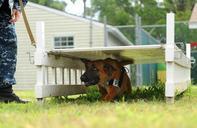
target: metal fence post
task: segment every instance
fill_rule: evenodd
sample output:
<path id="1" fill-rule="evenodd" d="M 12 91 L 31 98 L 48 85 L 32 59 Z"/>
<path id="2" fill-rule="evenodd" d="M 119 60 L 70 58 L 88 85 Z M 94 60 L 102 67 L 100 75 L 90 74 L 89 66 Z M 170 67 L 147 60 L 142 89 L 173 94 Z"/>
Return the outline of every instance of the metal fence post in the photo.
<path id="1" fill-rule="evenodd" d="M 135 20 L 136 25 L 135 32 L 135 38 L 136 40 L 135 41 L 136 45 L 141 45 L 142 41 L 141 38 L 142 40 L 141 35 L 141 19 L 136 13 Z M 142 66 L 143 65 L 140 64 L 136 65 L 136 85 L 138 86 L 143 84 L 142 70 Z"/>

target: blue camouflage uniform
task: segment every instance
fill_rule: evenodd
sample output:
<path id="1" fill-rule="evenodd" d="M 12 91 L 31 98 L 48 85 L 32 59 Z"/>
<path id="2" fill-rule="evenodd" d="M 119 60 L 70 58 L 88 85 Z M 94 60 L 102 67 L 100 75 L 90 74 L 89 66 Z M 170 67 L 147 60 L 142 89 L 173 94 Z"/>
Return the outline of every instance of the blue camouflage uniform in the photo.
<path id="1" fill-rule="evenodd" d="M 17 38 L 15 30 L 15 26 L 14 24 L 9 22 L 9 21 L 11 18 L 11 8 L 15 9 L 20 11 L 19 1 L 17 0 L 0 0 L 0 88 L 10 87 L 16 83 L 14 76 L 16 68 L 16 63 L 17 59 L 16 54 L 17 56 Z M 9 1 L 10 2 L 13 1 L 13 7 L 10 7 Z M 28 0 L 23 0 L 23 4 L 26 5 L 27 1 Z"/>

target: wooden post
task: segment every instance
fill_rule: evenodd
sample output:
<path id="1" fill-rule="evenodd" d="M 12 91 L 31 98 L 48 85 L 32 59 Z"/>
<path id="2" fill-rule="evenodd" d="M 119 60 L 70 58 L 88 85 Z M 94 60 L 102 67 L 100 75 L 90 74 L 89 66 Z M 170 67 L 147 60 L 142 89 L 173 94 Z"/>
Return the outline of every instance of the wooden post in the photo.
<path id="1" fill-rule="evenodd" d="M 141 25 L 141 17 L 140 17 L 137 15 L 135 15 L 135 25 L 136 23 L 135 32 L 135 41 L 136 45 L 142 45 L 142 37 L 141 30 L 142 32 L 141 28 L 142 30 Z M 136 67 L 136 86 L 139 86 L 143 84 L 142 68 L 142 64 L 137 64 Z"/>
<path id="2" fill-rule="evenodd" d="M 166 31 L 166 48 L 165 53 L 166 69 L 166 81 L 165 90 L 166 102 L 170 103 L 174 103 L 175 90 L 174 77 L 174 72 L 175 66 L 174 61 L 175 39 L 175 25 L 174 23 L 175 17 L 174 13 L 168 13 L 167 15 L 167 19 L 166 24 L 167 22 Z"/>
<path id="3" fill-rule="evenodd" d="M 77 73 L 77 69 L 74 70 L 75 78 L 75 84 L 76 86 L 78 82 L 77 81 L 77 75 L 78 77 Z"/>
<path id="4" fill-rule="evenodd" d="M 67 70 L 68 74 L 68 80 L 69 78 L 68 82 L 69 80 L 69 84 L 70 86 L 72 82 L 71 81 L 71 69 L 70 68 Z"/>
<path id="5" fill-rule="evenodd" d="M 190 66 L 191 64 L 191 45 L 190 44 L 186 44 L 186 55 L 187 57 L 190 61 Z M 189 78 L 188 79 L 191 85 L 191 70 L 189 70 L 189 75 L 188 76 Z"/>
<path id="6" fill-rule="evenodd" d="M 191 58 L 191 45 L 190 44 L 186 44 L 186 55 L 190 60 Z"/>
<path id="7" fill-rule="evenodd" d="M 41 22 L 36 22 L 36 39 L 38 43 L 37 46 L 36 50 L 45 50 L 45 33 L 44 22 L 40 21 Z"/>
<path id="8" fill-rule="evenodd" d="M 64 77 L 64 68 L 60 68 L 60 80 L 62 85 L 64 85 L 64 80 L 65 82 Z"/>
<path id="9" fill-rule="evenodd" d="M 52 84 L 56 85 L 57 83 L 57 71 L 55 67 L 52 67 Z"/>
<path id="10" fill-rule="evenodd" d="M 38 57 L 44 56 L 45 46 L 45 37 L 44 32 L 45 34 L 44 27 L 44 22 L 37 22 L 36 25 L 36 35 L 37 45 L 35 55 L 35 62 L 39 61 L 37 60 L 43 61 Z M 37 97 L 41 96 L 43 91 L 41 87 L 42 86 L 46 85 L 47 83 L 48 74 L 47 73 L 47 67 L 41 65 L 37 65 L 37 79 L 35 89 L 36 95 Z M 42 98 L 37 98 L 38 100 L 42 100 Z"/>

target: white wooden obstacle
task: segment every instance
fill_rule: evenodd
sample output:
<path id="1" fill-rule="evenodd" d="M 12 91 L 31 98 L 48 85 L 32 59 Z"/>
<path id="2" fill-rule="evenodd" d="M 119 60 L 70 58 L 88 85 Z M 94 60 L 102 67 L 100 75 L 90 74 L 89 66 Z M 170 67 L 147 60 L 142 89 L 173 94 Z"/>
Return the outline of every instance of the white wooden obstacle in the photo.
<path id="1" fill-rule="evenodd" d="M 166 81 L 165 94 L 167 102 L 174 102 L 175 93 L 182 92 L 187 89 L 187 88 L 191 81 L 191 77 L 190 73 L 191 65 L 190 59 L 191 53 L 190 44 L 187 44 L 186 49 L 186 55 L 179 49 L 176 47 L 175 42 L 175 17 L 173 13 L 169 13 L 168 15 L 167 13 L 167 19 L 166 24 L 167 22 L 166 35 L 166 39 L 167 37 L 166 44 L 165 54 L 166 68 Z"/>
<path id="2" fill-rule="evenodd" d="M 186 51 L 186 55 L 175 45 L 174 36 L 174 14 L 170 12 L 167 16 L 167 30 L 166 37 L 167 35 L 167 40 L 166 44 L 152 45 L 123 46 L 109 47 L 85 48 L 63 49 L 49 51 L 45 50 L 44 31 L 44 26 L 43 22 L 38 22 L 36 30 L 37 30 L 37 42 L 38 42 L 35 54 L 35 64 L 37 68 L 37 81 L 35 87 L 36 97 L 38 100 L 46 97 L 55 96 L 64 96 L 68 95 L 85 93 L 85 87 L 80 84 L 82 83 L 78 81 L 79 75 L 83 73 L 84 65 L 80 60 L 80 58 L 85 58 L 93 60 L 98 59 L 104 59 L 109 57 L 114 58 L 120 60 L 129 60 L 133 59 L 136 64 L 149 63 L 166 63 L 166 74 L 165 95 L 168 102 L 174 102 L 174 99 L 176 92 L 180 93 L 186 90 L 191 81 L 190 74 L 191 63 L 190 62 L 190 46 L 188 43 Z M 50 79 L 49 76 L 49 69 L 51 69 L 52 74 Z M 71 74 L 71 70 L 74 70 L 74 74 L 75 75 Z M 66 84 L 65 77 L 66 75 L 68 79 Z M 71 82 L 74 78 L 74 84 Z M 59 76 L 57 71 L 59 68 Z M 59 77 L 59 83 L 57 79 L 57 77 Z"/>

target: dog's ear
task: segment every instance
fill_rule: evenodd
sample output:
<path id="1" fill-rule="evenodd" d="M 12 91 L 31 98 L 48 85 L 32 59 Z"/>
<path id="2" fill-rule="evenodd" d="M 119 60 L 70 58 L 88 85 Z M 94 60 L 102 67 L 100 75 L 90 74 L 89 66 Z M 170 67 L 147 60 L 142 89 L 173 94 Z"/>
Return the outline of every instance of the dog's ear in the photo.
<path id="1" fill-rule="evenodd" d="M 84 58 L 79 59 L 85 64 L 86 70 L 88 67 L 88 63 L 92 61 L 89 60 Z"/>
<path id="2" fill-rule="evenodd" d="M 84 63 L 90 62 L 90 60 L 83 58 L 79 59 Z"/>
<path id="3" fill-rule="evenodd" d="M 133 64 L 134 62 L 134 60 L 124 60 L 119 62 L 122 64 L 120 65 L 124 66 L 129 64 Z"/>
<path id="4" fill-rule="evenodd" d="M 132 59 L 128 60 L 124 60 L 120 61 L 114 59 L 108 58 L 106 58 L 105 61 L 114 61 L 118 62 L 123 66 L 130 64 L 133 64 L 134 62 L 134 60 Z"/>
<path id="5" fill-rule="evenodd" d="M 111 65 L 107 63 L 105 63 L 103 69 L 104 67 L 104 71 L 109 75 L 107 76 L 111 76 L 113 72 L 114 70 L 115 72 L 115 68 Z"/>
<path id="6" fill-rule="evenodd" d="M 113 61 L 115 59 L 107 58 L 106 57 L 105 61 Z"/>

